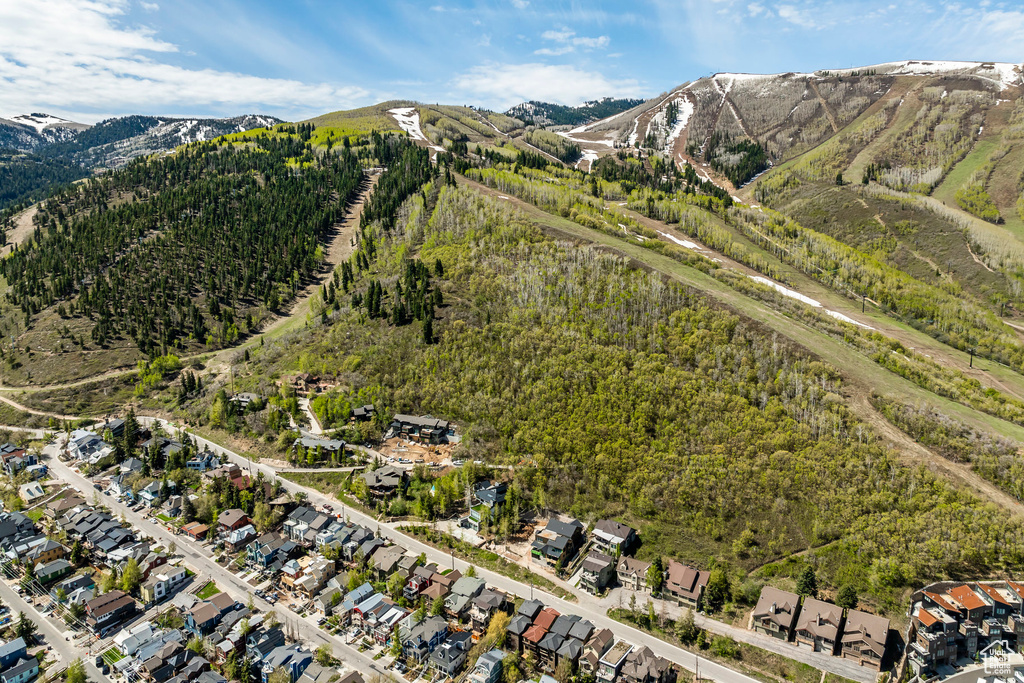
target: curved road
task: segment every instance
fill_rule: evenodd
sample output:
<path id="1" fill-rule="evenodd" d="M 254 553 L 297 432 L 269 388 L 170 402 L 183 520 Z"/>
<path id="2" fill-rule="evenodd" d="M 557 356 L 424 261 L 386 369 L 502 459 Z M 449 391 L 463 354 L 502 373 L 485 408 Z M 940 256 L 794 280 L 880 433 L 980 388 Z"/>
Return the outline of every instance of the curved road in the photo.
<path id="1" fill-rule="evenodd" d="M 510 594 L 525 597 L 532 595 L 562 613 L 579 615 L 591 621 L 596 627 L 611 629 L 617 636 L 635 644 L 648 646 L 655 654 L 678 664 L 689 671 L 697 671 L 699 659 L 695 654 L 612 619 L 600 607 L 583 602 L 575 604 L 497 573 L 477 567 L 477 575 L 488 583 Z M 469 563 L 460 560 L 397 530 L 393 524 L 383 522 L 342 504 L 343 513 L 349 520 L 375 531 L 383 538 L 387 538 L 415 554 L 423 554 L 441 567 L 452 566 L 463 571 L 469 568 Z M 200 445 L 252 472 L 262 471 L 268 477 L 277 478 L 278 471 L 269 466 L 253 462 L 234 452 L 163 419 L 139 416 L 139 422 L 146 425 L 159 424 L 168 432 L 185 431 Z M 699 666 L 702 677 L 726 683 L 760 683 L 751 677 L 700 657 Z M 340 501 L 317 491 L 280 478 L 281 485 L 290 493 L 304 493 L 313 504 L 338 506 Z"/>

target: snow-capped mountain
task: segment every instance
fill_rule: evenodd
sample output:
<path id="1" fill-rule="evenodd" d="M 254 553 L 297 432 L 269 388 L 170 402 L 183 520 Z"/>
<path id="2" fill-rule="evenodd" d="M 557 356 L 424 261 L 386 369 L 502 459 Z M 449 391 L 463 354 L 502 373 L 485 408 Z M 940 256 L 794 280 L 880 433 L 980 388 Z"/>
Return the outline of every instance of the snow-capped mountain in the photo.
<path id="1" fill-rule="evenodd" d="M 186 143 L 209 140 L 225 134 L 275 125 L 281 121 L 273 116 L 247 115 L 223 119 L 155 117 L 134 115 L 105 120 L 93 126 L 74 122 L 43 113 L 32 113 L 0 119 L 0 147 L 52 158 L 61 158 L 88 168 L 119 166 L 137 156 L 165 151 Z"/>

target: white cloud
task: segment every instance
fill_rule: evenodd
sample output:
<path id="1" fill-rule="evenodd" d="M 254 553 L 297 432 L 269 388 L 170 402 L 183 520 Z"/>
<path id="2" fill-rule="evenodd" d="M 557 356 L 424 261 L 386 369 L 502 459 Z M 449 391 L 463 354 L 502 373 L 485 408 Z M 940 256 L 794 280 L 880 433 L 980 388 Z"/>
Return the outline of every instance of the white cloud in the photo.
<path id="1" fill-rule="evenodd" d="M 779 5 L 776 9 L 778 16 L 788 22 L 803 28 L 816 28 L 817 24 L 808 14 L 792 5 Z"/>
<path id="2" fill-rule="evenodd" d="M 546 56 L 559 56 L 573 52 L 575 48 L 570 45 L 565 45 L 557 48 L 541 48 L 534 51 L 534 54 Z"/>
<path id="3" fill-rule="evenodd" d="M 573 44 L 579 46 L 590 49 L 602 48 L 607 47 L 610 42 L 609 36 L 603 35 L 604 36 L 592 37 L 577 37 L 573 39 Z"/>
<path id="4" fill-rule="evenodd" d="M 524 9 L 529 6 L 530 3 L 529 0 L 511 0 L 512 4 L 515 8 L 520 10 Z"/>
<path id="5" fill-rule="evenodd" d="M 748 12 L 751 17 L 756 17 L 765 11 L 765 7 L 758 2 L 752 2 L 747 5 Z"/>
<path id="6" fill-rule="evenodd" d="M 547 47 L 535 50 L 534 54 L 552 56 L 563 55 L 574 51 L 578 47 L 589 50 L 606 48 L 610 42 L 609 36 L 605 35 L 594 37 L 579 36 L 571 29 L 564 27 L 558 30 L 547 30 L 541 34 L 542 39 L 560 44 L 560 47 Z"/>
<path id="7" fill-rule="evenodd" d="M 568 42 L 575 34 L 575 32 L 566 28 L 559 30 L 548 30 L 541 34 L 543 39 L 558 42 Z"/>
<path id="8" fill-rule="evenodd" d="M 311 84 L 289 79 L 267 78 L 210 69 L 192 69 L 166 62 L 169 56 L 178 52 L 177 46 L 158 38 L 153 30 L 143 26 L 124 27 L 119 20 L 129 8 L 128 0 L 41 0 L 33 3 L 0 2 L 0 87 L 4 92 L 3 106 L 9 114 L 30 111 L 70 112 L 75 111 L 150 111 L 186 108 L 200 114 L 212 111 L 242 113 L 256 111 L 309 112 L 349 107 L 369 96 L 361 87 L 326 84 Z"/>
<path id="9" fill-rule="evenodd" d="M 145 10 L 149 12 L 154 12 L 159 10 L 159 4 L 152 2 L 147 2 L 144 0 L 140 0 L 140 6 Z"/>
<path id="10" fill-rule="evenodd" d="M 619 97 L 642 97 L 647 93 L 635 79 L 611 79 L 598 72 L 586 71 L 570 65 L 550 65 L 535 63 L 523 64 L 494 64 L 477 66 L 456 77 L 451 84 L 468 100 L 481 101 L 488 106 L 504 109 L 526 100 L 538 100 L 577 106 L 588 100 L 606 96 Z"/>

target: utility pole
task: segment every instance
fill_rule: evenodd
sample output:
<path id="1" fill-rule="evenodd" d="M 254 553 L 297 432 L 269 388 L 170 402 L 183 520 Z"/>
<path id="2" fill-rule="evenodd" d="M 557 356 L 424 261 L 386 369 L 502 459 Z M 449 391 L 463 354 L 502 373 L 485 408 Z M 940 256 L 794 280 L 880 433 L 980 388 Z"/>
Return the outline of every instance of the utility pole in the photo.
<path id="1" fill-rule="evenodd" d="M 866 294 L 865 294 L 863 295 L 862 296 L 862 313 L 865 313 L 865 306 L 866 298 Z"/>
<path id="2" fill-rule="evenodd" d="M 973 368 L 974 349 L 973 346 L 970 350 L 970 363 L 968 367 Z"/>

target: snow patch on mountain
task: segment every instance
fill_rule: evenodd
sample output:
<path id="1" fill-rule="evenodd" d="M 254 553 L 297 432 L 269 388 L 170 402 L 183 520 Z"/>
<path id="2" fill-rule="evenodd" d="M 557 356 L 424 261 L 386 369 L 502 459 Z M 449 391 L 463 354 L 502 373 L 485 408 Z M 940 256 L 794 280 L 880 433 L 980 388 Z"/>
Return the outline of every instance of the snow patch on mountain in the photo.
<path id="1" fill-rule="evenodd" d="M 37 133 L 42 133 L 48 126 L 73 123 L 71 121 L 51 115 L 40 113 L 13 116 L 8 120 L 34 128 Z"/>
<path id="2" fill-rule="evenodd" d="M 414 107 L 403 107 L 392 109 L 388 112 L 395 120 L 403 131 L 409 134 L 410 138 L 414 140 L 426 143 L 428 147 L 436 151 L 445 152 L 444 148 L 432 144 L 423 133 L 420 126 L 420 118 L 418 113 Z"/>
<path id="3" fill-rule="evenodd" d="M 681 97 L 676 100 L 679 108 L 676 121 L 669 133 L 666 139 L 666 149 L 670 151 L 676 139 L 678 139 L 688 123 L 695 109 L 694 105 L 687 97 Z"/>

